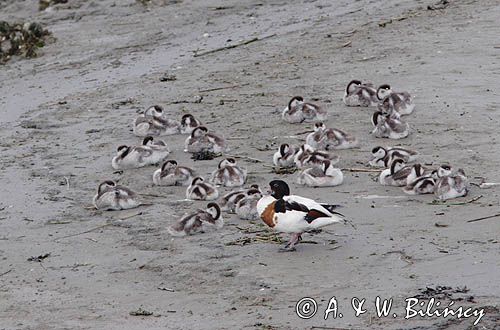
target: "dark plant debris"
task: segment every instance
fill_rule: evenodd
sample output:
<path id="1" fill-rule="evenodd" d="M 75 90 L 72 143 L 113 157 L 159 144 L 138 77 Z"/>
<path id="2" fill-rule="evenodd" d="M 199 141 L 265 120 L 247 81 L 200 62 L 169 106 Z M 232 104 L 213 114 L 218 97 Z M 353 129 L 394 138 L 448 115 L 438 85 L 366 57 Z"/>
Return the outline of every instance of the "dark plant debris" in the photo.
<path id="1" fill-rule="evenodd" d="M 448 286 L 436 286 L 435 288 L 431 287 L 427 287 L 424 289 L 420 289 L 420 293 L 414 296 L 414 298 L 423 299 L 427 299 L 434 298 L 439 300 L 448 299 L 455 301 L 461 301 L 474 302 L 474 296 L 464 295 L 470 291 L 466 286 L 453 288 Z"/>
<path id="2" fill-rule="evenodd" d="M 162 82 L 166 82 L 173 81 L 177 80 L 177 77 L 175 75 L 166 73 L 165 74 L 161 76 L 159 80 Z"/>
<path id="3" fill-rule="evenodd" d="M 142 309 L 144 308 L 140 308 L 134 311 L 131 311 L 129 314 L 132 316 L 149 316 L 153 315 L 153 312 Z"/>
<path id="4" fill-rule="evenodd" d="M 281 167 L 277 166 L 273 168 L 273 171 L 274 173 L 282 175 L 283 174 L 291 174 L 295 173 L 298 169 L 295 167 Z"/>
<path id="5" fill-rule="evenodd" d="M 39 11 L 42 11 L 53 5 L 58 4 L 64 4 L 68 2 L 68 0 L 39 0 Z"/>
<path id="6" fill-rule="evenodd" d="M 49 253 L 48 253 L 41 255 L 37 256 L 33 256 L 27 259 L 28 261 L 37 262 L 41 262 L 45 259 L 49 257 L 51 254 Z"/>
<path id="7" fill-rule="evenodd" d="M 11 23 L 4 21 L 0 21 L 0 64 L 4 64 L 13 56 L 19 56 L 27 58 L 33 58 L 38 56 L 37 50 L 44 46 L 48 38 L 51 34 L 48 30 L 44 29 L 40 24 L 35 22 L 17 23 Z"/>
<path id="8" fill-rule="evenodd" d="M 441 0 L 439 1 L 433 5 L 428 5 L 427 9 L 430 10 L 439 10 L 444 9 L 450 4 L 448 0 Z"/>
<path id="9" fill-rule="evenodd" d="M 211 160 L 218 157 L 222 156 L 222 154 L 220 153 L 215 153 L 211 151 L 205 150 L 192 154 L 191 159 L 195 160 Z"/>

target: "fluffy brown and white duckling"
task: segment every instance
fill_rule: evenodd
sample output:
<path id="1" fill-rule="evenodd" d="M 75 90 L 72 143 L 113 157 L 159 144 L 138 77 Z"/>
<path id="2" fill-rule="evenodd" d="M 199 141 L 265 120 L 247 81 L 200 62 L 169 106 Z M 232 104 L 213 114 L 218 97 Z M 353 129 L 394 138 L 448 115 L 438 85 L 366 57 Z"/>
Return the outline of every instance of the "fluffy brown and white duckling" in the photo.
<path id="1" fill-rule="evenodd" d="M 247 170 L 239 166 L 234 158 L 227 158 L 219 162 L 218 167 L 212 174 L 209 181 L 217 185 L 222 185 L 228 187 L 234 187 L 241 186 L 245 183 L 247 175 Z"/>
<path id="2" fill-rule="evenodd" d="M 375 167 L 388 167 L 392 161 L 397 158 L 403 159 L 407 163 L 415 161 L 417 157 L 418 153 L 412 150 L 400 147 L 386 147 L 378 146 L 372 149 L 372 158 L 369 162 L 369 165 Z"/>
<path id="3" fill-rule="evenodd" d="M 181 134 L 191 134 L 193 130 L 197 127 L 202 126 L 202 123 L 192 115 L 190 114 L 186 114 L 182 116 L 180 129 Z"/>
<path id="4" fill-rule="evenodd" d="M 306 144 L 309 145 L 315 149 L 324 149 L 324 145 L 325 145 L 324 141 L 325 139 L 324 132 L 327 128 L 325 124 L 322 122 L 317 122 L 314 127 L 314 131 L 306 136 Z"/>
<path id="5" fill-rule="evenodd" d="M 294 159 L 296 167 L 300 169 L 308 167 L 321 166 L 324 160 L 329 160 L 333 165 L 339 162 L 340 158 L 332 153 L 327 151 L 314 150 L 310 145 L 304 144 L 299 149 L 296 154 Z"/>
<path id="6" fill-rule="evenodd" d="M 152 165 L 158 163 L 158 157 L 155 156 L 153 150 L 148 146 L 130 146 L 122 145 L 117 148 L 117 153 L 115 157 L 113 157 L 111 164 L 114 169 L 119 170 L 144 167 L 148 165 Z"/>
<path id="7" fill-rule="evenodd" d="M 331 128 L 327 128 L 329 129 L 324 130 L 323 134 L 324 138 L 324 150 L 332 150 L 349 149 L 354 148 L 358 146 L 358 142 L 357 138 L 339 129 Z"/>
<path id="8" fill-rule="evenodd" d="M 411 166 L 406 166 L 404 161 L 401 159 L 396 159 L 391 163 L 390 167 L 381 172 L 379 178 L 379 183 L 383 185 L 398 186 L 405 186 L 406 184 L 407 178 L 411 171 Z"/>
<path id="9" fill-rule="evenodd" d="M 375 88 L 370 84 L 364 84 L 358 80 L 353 80 L 347 85 L 343 99 L 344 104 L 348 106 L 359 106 L 363 107 L 376 106 L 378 103 L 377 92 Z"/>
<path id="10" fill-rule="evenodd" d="M 386 115 L 379 111 L 378 111 L 373 114 L 372 119 L 372 123 L 375 127 L 372 132 L 376 137 L 381 138 L 399 139 L 406 138 L 409 134 L 409 125 L 401 120 L 396 118 L 392 118 L 388 115 Z"/>
<path id="11" fill-rule="evenodd" d="M 285 143 L 280 145 L 279 149 L 273 156 L 273 163 L 275 166 L 286 167 L 294 166 L 294 157 L 297 150 L 295 146 Z"/>
<path id="12" fill-rule="evenodd" d="M 328 160 L 324 160 L 321 166 L 317 166 L 303 170 L 299 175 L 297 181 L 298 184 L 305 185 L 311 187 L 324 187 L 337 186 L 343 183 L 343 174 L 341 170 L 334 167 Z"/>
<path id="13" fill-rule="evenodd" d="M 448 176 L 452 174 L 452 167 L 448 165 L 442 165 L 437 168 L 439 169 L 432 170 L 424 167 L 419 164 L 412 165 L 411 171 L 407 178 L 407 185 L 403 189 L 404 192 L 411 195 L 423 194 L 427 194 L 434 193 L 436 186 L 438 180 L 442 177 Z"/>
<path id="14" fill-rule="evenodd" d="M 205 151 L 220 153 L 229 151 L 226 141 L 223 137 L 211 132 L 204 126 L 198 126 L 192 131 L 190 136 L 186 139 L 185 144 L 185 152 L 194 153 Z"/>
<path id="15" fill-rule="evenodd" d="M 271 195 L 265 195 L 257 202 L 257 211 L 262 220 L 271 228 L 279 232 L 290 233 L 292 237 L 289 243 L 281 251 L 295 251 L 295 245 L 300 241 L 302 233 L 310 230 L 315 229 L 341 222 L 345 222 L 343 215 L 334 211 L 338 205 L 319 203 L 311 199 L 290 194 L 289 186 L 283 180 L 274 180 L 270 182 Z"/>
<path id="16" fill-rule="evenodd" d="M 256 189 L 251 189 L 247 191 L 247 195 L 238 201 L 235 208 L 235 212 L 240 219 L 247 220 L 254 220 L 259 218 L 257 210 L 257 204 L 260 199 L 262 195 L 261 191 Z"/>
<path id="17" fill-rule="evenodd" d="M 290 123 L 297 123 L 326 120 L 328 115 L 327 111 L 317 105 L 310 103 L 304 101 L 303 97 L 299 96 L 294 96 L 289 102 L 287 107 L 283 110 L 282 115 L 283 120 Z"/>
<path id="18" fill-rule="evenodd" d="M 194 200 L 214 200 L 219 197 L 219 193 L 215 185 L 213 185 L 204 181 L 203 177 L 195 177 L 191 183 L 188 187 L 186 191 L 186 198 Z"/>
<path id="19" fill-rule="evenodd" d="M 468 182 L 467 178 L 463 169 L 459 169 L 455 175 L 448 175 L 442 176 L 437 180 L 434 193 L 441 200 L 447 200 L 460 197 L 466 196 L 469 190 L 468 186 Z"/>
<path id="20" fill-rule="evenodd" d="M 168 160 L 164 162 L 161 168 L 156 170 L 153 175 L 153 184 L 161 186 L 188 186 L 192 181 L 195 171 L 188 167 L 178 165 L 177 161 L 173 160 Z"/>
<path id="21" fill-rule="evenodd" d="M 409 93 L 405 92 L 393 92 L 389 84 L 380 85 L 377 91 L 377 96 L 379 100 L 378 110 L 384 113 L 389 114 L 397 113 L 399 117 L 399 115 L 408 115 L 412 113 L 415 106 Z"/>
<path id="22" fill-rule="evenodd" d="M 410 172 L 407 177 L 406 180 L 406 185 L 408 186 L 412 184 L 413 182 L 421 177 L 430 176 L 433 174 L 433 170 L 424 167 L 420 164 L 418 163 L 410 166 Z"/>
<path id="23" fill-rule="evenodd" d="M 430 194 L 434 192 L 435 188 L 436 180 L 431 176 L 422 176 L 414 180 L 409 184 L 407 186 L 403 187 L 403 191 L 408 194 L 411 195 L 426 194 Z"/>
<path id="24" fill-rule="evenodd" d="M 160 106 L 156 105 L 149 108 L 142 114 L 138 116 L 134 122 L 133 129 L 134 134 L 138 136 L 156 136 L 177 134 L 180 133 L 180 123 L 176 120 L 170 119 L 165 116 L 164 109 Z"/>
<path id="25" fill-rule="evenodd" d="M 105 210 L 121 210 L 134 208 L 139 206 L 140 202 L 138 201 L 137 196 L 133 191 L 126 187 L 116 184 L 114 181 L 108 180 L 101 183 L 98 187 L 97 193 L 93 199 L 93 203 L 96 209 Z"/>
<path id="26" fill-rule="evenodd" d="M 198 232 L 206 232 L 210 230 L 215 230 L 223 228 L 224 222 L 219 205 L 215 203 L 208 203 L 206 210 L 199 209 L 192 213 L 183 216 L 173 225 L 167 228 L 167 230 L 170 235 L 180 237 L 192 234 Z"/>
<path id="27" fill-rule="evenodd" d="M 151 148 L 152 152 L 152 154 L 150 157 L 152 162 L 155 164 L 159 163 L 166 159 L 170 153 L 170 151 L 168 145 L 162 140 L 157 139 L 155 140 L 152 136 L 148 136 L 143 139 L 143 141 L 142 145 Z"/>
<path id="28" fill-rule="evenodd" d="M 250 186 L 250 188 L 246 189 L 240 189 L 234 190 L 224 195 L 221 199 L 219 204 L 220 204 L 222 210 L 229 213 L 235 213 L 235 209 L 238 202 L 243 198 L 247 196 L 250 192 L 255 193 L 256 191 L 260 192 L 260 189 L 258 185 L 255 184 Z"/>

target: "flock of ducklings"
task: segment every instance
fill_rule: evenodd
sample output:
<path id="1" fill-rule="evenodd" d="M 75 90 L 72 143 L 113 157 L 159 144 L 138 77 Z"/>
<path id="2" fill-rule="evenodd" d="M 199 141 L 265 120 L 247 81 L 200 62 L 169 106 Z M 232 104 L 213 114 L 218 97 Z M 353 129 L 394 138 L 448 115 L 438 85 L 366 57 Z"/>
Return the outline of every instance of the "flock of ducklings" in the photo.
<path id="1" fill-rule="evenodd" d="M 265 197 L 257 184 L 244 189 L 247 177 L 247 170 L 237 164 L 235 158 L 223 158 L 207 180 L 197 175 L 195 169 L 180 165 L 174 159 L 168 159 L 170 152 L 169 145 L 156 137 L 175 134 L 187 134 L 184 151 L 190 153 L 206 152 L 227 153 L 229 148 L 223 136 L 210 130 L 191 114 L 185 114 L 180 121 L 168 117 L 162 107 L 154 105 L 136 118 L 133 124 L 133 133 L 143 138 L 142 144 L 137 146 L 119 146 L 111 164 L 114 169 L 119 170 L 138 168 L 151 165 L 162 164 L 152 175 L 153 184 L 160 186 L 186 186 L 186 199 L 210 201 L 205 209 L 200 209 L 182 217 L 167 229 L 172 236 L 184 236 L 195 232 L 221 228 L 224 223 L 222 212 L 235 213 L 242 219 L 264 218 L 257 210 L 258 201 Z M 282 143 L 273 156 L 273 164 L 278 167 L 295 167 L 300 170 L 297 179 L 298 184 L 313 187 L 330 187 L 343 184 L 343 171 L 333 166 L 340 161 L 335 150 L 359 147 L 359 142 L 355 137 L 339 129 L 326 127 L 323 121 L 327 120 L 328 112 L 318 105 L 304 101 L 302 97 L 298 96 L 291 99 L 281 115 L 285 122 L 297 124 L 305 122 L 314 123 L 314 131 L 307 135 L 305 144 L 298 146 Z M 402 187 L 404 192 L 410 194 L 434 194 L 442 200 L 465 196 L 468 189 L 467 179 L 462 169 L 455 170 L 448 164 L 432 169 L 415 162 L 419 153 L 402 147 L 378 147 L 372 149 L 372 159 L 367 163 L 373 167 L 384 168 L 379 177 L 379 184 Z M 377 109 L 372 115 L 373 135 L 378 138 L 401 139 L 409 136 L 410 126 L 401 118 L 412 113 L 415 107 L 411 96 L 406 92 L 394 92 L 389 85 L 383 84 L 376 89 L 371 85 L 354 79 L 347 86 L 343 100 L 346 106 L 373 107 Z M 108 180 L 101 183 L 93 200 L 95 208 L 103 210 L 118 210 L 134 208 L 140 205 L 137 194 L 128 188 Z M 236 189 L 221 197 L 219 203 L 213 202 L 219 198 L 219 185 Z"/>

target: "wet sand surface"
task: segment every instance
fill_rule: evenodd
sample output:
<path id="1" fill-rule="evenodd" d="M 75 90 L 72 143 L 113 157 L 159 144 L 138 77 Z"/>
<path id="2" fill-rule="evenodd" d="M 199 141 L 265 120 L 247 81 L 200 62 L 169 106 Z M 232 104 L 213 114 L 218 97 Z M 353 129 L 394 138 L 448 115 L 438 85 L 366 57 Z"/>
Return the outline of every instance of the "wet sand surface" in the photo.
<path id="1" fill-rule="evenodd" d="M 153 1 L 145 7 L 134 1 L 70 1 L 39 13 L 37 1 L 0 1 L 0 21 L 39 21 L 58 39 L 41 50 L 40 57 L 30 60 L 15 58 L 0 67 L 0 174 L 2 186 L 0 204 L 0 329 L 334 329 L 469 329 L 474 319 L 415 318 L 404 320 L 405 299 L 430 286 L 468 287 L 467 293 L 450 293 L 456 305 L 487 308 L 477 329 L 494 329 L 499 325 L 500 269 L 499 247 L 500 218 L 470 223 L 466 220 L 499 213 L 499 188 L 481 189 L 472 185 L 469 196 L 440 204 L 433 203 L 434 195 L 408 196 L 396 187 L 384 187 L 375 182 L 376 173 L 344 171 L 344 184 L 334 188 L 306 188 L 295 185 L 297 173 L 282 176 L 271 173 L 272 155 L 281 142 L 301 143 L 312 124 L 284 124 L 279 114 L 293 95 L 301 95 L 326 107 L 330 115 L 327 124 L 353 133 L 361 141 L 358 149 L 338 151 L 341 168 L 363 168 L 374 146 L 400 144 L 418 151 L 422 163 L 437 165 L 445 162 L 464 169 L 471 181 L 499 182 L 500 62 L 498 27 L 500 8 L 497 1 L 453 1 L 443 10 L 427 10 L 432 1 L 201 1 Z M 226 225 L 221 231 L 173 239 L 165 228 L 187 211 L 206 205 L 202 202 L 184 201 L 185 187 L 153 187 L 151 179 L 155 166 L 115 173 L 109 164 L 118 145 L 139 143 L 130 126 L 137 112 L 153 104 L 161 104 L 175 118 L 188 111 L 228 138 L 231 151 L 250 172 L 248 183 L 257 183 L 263 187 L 274 177 L 288 181 L 295 194 L 344 205 L 342 211 L 357 227 L 337 225 L 303 237 L 316 244 L 299 244 L 296 253 L 278 253 L 279 244 L 265 240 L 237 246 L 241 239 L 270 235 L 259 221 L 249 222 L 225 214 Z M 378 84 L 388 83 L 415 96 L 416 111 L 407 118 L 413 131 L 407 139 L 395 142 L 370 136 L 372 109 L 345 107 L 341 100 L 346 83 L 355 77 Z M 88 208 L 100 181 L 114 179 L 138 192 L 151 206 L 120 212 L 100 212 Z M 185 135 L 164 137 L 173 151 L 171 157 L 208 176 L 221 159 L 194 162 L 183 151 Z M 295 315 L 295 302 L 306 296 L 315 298 L 319 306 L 317 315 L 305 321 Z M 375 297 L 392 298 L 396 317 L 376 318 L 374 304 Z M 331 296 L 337 297 L 342 318 L 324 320 L 323 314 Z M 366 313 L 356 318 L 350 304 L 352 297 L 366 298 Z M 263 39 L 238 47 L 198 56 L 204 52 L 255 38 Z M 150 316 L 129 315 L 140 308 L 154 313 Z M 49 254 L 41 263 L 27 258 Z M 164 75 L 175 75 L 175 81 L 160 81 Z"/>

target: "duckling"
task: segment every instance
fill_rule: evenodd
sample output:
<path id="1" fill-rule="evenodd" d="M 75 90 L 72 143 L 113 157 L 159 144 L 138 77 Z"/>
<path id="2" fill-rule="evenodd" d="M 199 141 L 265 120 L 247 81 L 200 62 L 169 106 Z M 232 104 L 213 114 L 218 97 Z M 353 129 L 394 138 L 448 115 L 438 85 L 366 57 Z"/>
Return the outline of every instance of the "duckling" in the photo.
<path id="1" fill-rule="evenodd" d="M 163 107 L 156 105 L 147 109 L 143 114 L 138 116 L 134 122 L 134 126 L 133 131 L 135 135 L 140 136 L 146 136 L 150 135 L 155 136 L 176 134 L 180 133 L 180 124 L 178 121 L 166 118 L 164 112 Z"/>
<path id="2" fill-rule="evenodd" d="M 198 232 L 206 232 L 213 229 L 214 230 L 220 229 L 223 227 L 224 223 L 219 205 L 215 203 L 208 203 L 206 210 L 199 209 L 192 213 L 182 217 L 173 225 L 167 228 L 167 230 L 170 235 L 180 237 L 192 234 Z"/>
<path id="3" fill-rule="evenodd" d="M 218 198 L 219 194 L 217 188 L 213 185 L 204 181 L 203 177 L 195 177 L 190 184 L 187 189 L 186 194 L 186 199 L 199 200 L 214 200 Z"/>
<path id="4" fill-rule="evenodd" d="M 133 191 L 126 187 L 116 184 L 114 181 L 108 180 L 101 183 L 98 187 L 97 193 L 93 199 L 93 203 L 96 209 L 109 210 L 121 210 L 134 208 L 139 206 L 140 204 L 137 199 L 137 195 Z"/>
<path id="5" fill-rule="evenodd" d="M 324 109 L 317 105 L 310 103 L 304 102 L 303 97 L 299 96 L 294 96 L 289 102 L 287 107 L 283 110 L 282 115 L 282 119 L 290 123 L 301 123 L 305 121 L 308 122 L 319 120 L 327 120 L 328 113 Z"/>
<path id="6" fill-rule="evenodd" d="M 301 147 L 295 156 L 295 164 L 297 168 L 301 169 L 306 167 L 321 166 L 323 161 L 328 160 L 333 164 L 339 163 L 340 157 L 329 152 L 325 151 L 313 150 L 315 149 L 310 146 L 306 144 L 301 146 Z"/>
<path id="7" fill-rule="evenodd" d="M 294 157 L 297 150 L 295 146 L 284 143 L 285 144 L 281 144 L 279 149 L 273 156 L 273 163 L 275 166 L 286 167 L 294 166 Z"/>
<path id="8" fill-rule="evenodd" d="M 303 162 L 297 167 L 301 169 L 303 168 L 310 167 L 319 166 L 326 160 L 330 161 L 332 164 L 336 164 L 340 161 L 340 157 L 332 153 L 325 151 L 321 151 L 315 150 L 312 154 L 305 158 Z"/>
<path id="9" fill-rule="evenodd" d="M 321 167 L 317 166 L 310 168 L 306 169 L 300 173 L 296 183 L 303 185 L 311 187 L 324 187 L 337 186 L 343 183 L 343 174 L 341 170 L 337 168 L 334 168 L 330 161 L 326 160 L 321 164 Z"/>
<path id="10" fill-rule="evenodd" d="M 300 147 L 296 152 L 294 156 L 294 160 L 295 166 L 300 168 L 305 160 L 316 150 L 308 144 L 304 144 L 300 146 Z"/>
<path id="11" fill-rule="evenodd" d="M 411 174 L 407 177 L 407 185 L 403 189 L 404 192 L 411 195 L 423 194 L 427 194 L 434 193 L 437 181 L 442 177 L 451 175 L 452 171 L 451 166 L 447 165 L 441 165 L 437 170 L 431 170 L 423 167 L 419 164 L 412 165 Z"/>
<path id="12" fill-rule="evenodd" d="M 326 128 L 325 124 L 322 122 L 317 122 L 316 124 L 315 122 L 314 132 L 310 133 L 306 138 L 306 143 L 315 149 L 323 149 L 324 147 L 324 140 L 325 140 L 324 136 L 324 132 Z"/>
<path id="13" fill-rule="evenodd" d="M 371 84 L 364 84 L 358 80 L 353 80 L 347 85 L 343 99 L 344 104 L 348 106 L 359 106 L 363 107 L 376 106 L 378 102 L 377 95 L 377 91 L 373 88 Z"/>
<path id="14" fill-rule="evenodd" d="M 418 153 L 414 151 L 400 147 L 391 147 L 385 148 L 381 146 L 378 146 L 372 149 L 372 154 L 373 158 L 369 161 L 369 165 L 375 167 L 388 167 L 392 160 L 399 158 L 403 159 L 406 163 L 415 161 L 417 157 Z"/>
<path id="15" fill-rule="evenodd" d="M 399 115 L 408 115 L 412 113 L 415 106 L 409 93 L 405 92 L 401 92 L 399 93 L 393 92 L 391 88 L 388 84 L 380 85 L 377 91 L 377 96 L 380 101 L 378 105 L 378 110 L 385 113 L 391 114 L 395 112 Z"/>
<path id="16" fill-rule="evenodd" d="M 199 126 L 192 131 L 190 136 L 186 139 L 185 144 L 185 152 L 194 153 L 204 151 L 208 151 L 216 153 L 220 153 L 229 151 L 226 141 L 223 137 L 210 132 L 208 130 L 205 126 Z"/>
<path id="17" fill-rule="evenodd" d="M 236 205 L 235 211 L 239 218 L 245 220 L 253 220 L 258 219 L 259 216 L 257 210 L 257 204 L 260 199 L 262 195 L 261 191 L 256 189 L 248 190 L 247 195 L 238 201 Z"/>
<path id="18" fill-rule="evenodd" d="M 399 139 L 406 138 L 409 134 L 409 125 L 401 120 L 394 118 L 388 116 L 379 111 L 378 111 L 373 114 L 372 119 L 372 123 L 375 127 L 372 133 L 377 137 L 382 138 Z"/>
<path id="19" fill-rule="evenodd" d="M 220 204 L 222 211 L 224 211 L 230 213 L 235 213 L 235 208 L 238 202 L 243 198 L 248 196 L 249 191 L 254 190 L 256 190 L 260 192 L 260 189 L 258 185 L 254 184 L 250 188 L 246 189 L 242 189 L 234 190 L 228 193 L 221 198 Z"/>
<path id="20" fill-rule="evenodd" d="M 159 163 L 166 159 L 170 153 L 170 151 L 166 143 L 162 140 L 154 140 L 153 136 L 148 136 L 143 139 L 143 141 L 142 145 L 146 147 L 148 147 L 152 150 L 152 154 L 150 157 L 150 161 L 154 163 L 155 164 Z"/>
<path id="21" fill-rule="evenodd" d="M 389 168 L 381 172 L 379 178 L 379 183 L 383 185 L 398 186 L 405 186 L 407 177 L 410 173 L 411 169 L 411 166 L 405 166 L 403 159 L 395 159 L 391 164 Z"/>
<path id="22" fill-rule="evenodd" d="M 202 125 L 202 123 L 192 115 L 190 114 L 186 114 L 182 116 L 181 121 L 181 125 L 180 130 L 181 134 L 191 134 L 194 129 Z"/>
<path id="23" fill-rule="evenodd" d="M 450 165 L 446 164 L 441 164 L 434 174 L 435 179 L 438 179 L 442 177 L 448 176 L 452 176 L 453 170 L 453 169 Z"/>
<path id="24" fill-rule="evenodd" d="M 234 158 L 227 158 L 219 162 L 218 169 L 213 172 L 209 181 L 217 185 L 222 185 L 228 187 L 242 186 L 246 182 L 247 170 L 238 166 Z"/>
<path id="25" fill-rule="evenodd" d="M 440 177 L 436 183 L 434 194 L 441 200 L 446 200 L 466 196 L 468 192 L 468 185 L 467 178 L 463 169 L 459 169 L 456 175 L 447 175 Z"/>
<path id="26" fill-rule="evenodd" d="M 112 160 L 112 167 L 117 170 L 129 169 L 134 168 L 138 168 L 157 163 L 157 159 L 154 155 L 153 150 L 148 146 L 137 146 L 133 147 L 124 145 L 122 145 L 117 148 L 117 154 Z"/>
<path id="27" fill-rule="evenodd" d="M 188 167 L 182 166 L 178 166 L 177 161 L 173 160 L 169 160 L 164 162 L 161 168 L 156 170 L 153 175 L 153 181 L 154 185 L 165 186 L 188 186 L 191 182 L 195 174 L 194 170 Z"/>
<path id="28" fill-rule="evenodd" d="M 277 231 L 292 234 L 292 238 L 285 248 L 280 250 L 284 252 L 295 251 L 295 245 L 300 241 L 302 233 L 310 230 L 315 229 L 341 222 L 345 222 L 343 215 L 333 210 L 339 205 L 319 203 L 311 199 L 295 195 L 290 195 L 290 189 L 286 182 L 279 180 L 274 180 L 269 183 L 272 194 L 263 196 L 257 203 L 257 211 L 262 220 L 271 228 Z"/>
<path id="29" fill-rule="evenodd" d="M 324 145 L 325 143 L 324 149 L 328 150 L 332 150 L 349 149 L 354 148 L 358 146 L 358 140 L 353 136 L 338 129 L 332 128 L 324 130 L 323 135 L 324 133 Z"/>
<path id="30" fill-rule="evenodd" d="M 403 191 L 408 194 L 410 195 L 425 194 L 429 194 L 434 192 L 435 188 L 436 180 L 431 176 L 421 176 L 413 181 L 405 187 L 403 187 Z"/>
<path id="31" fill-rule="evenodd" d="M 413 182 L 421 177 L 427 176 L 431 176 L 432 174 L 432 170 L 427 169 L 422 166 L 422 165 L 417 163 L 417 164 L 412 165 L 410 168 L 410 172 L 407 177 L 406 180 L 406 185 L 408 186 L 412 184 Z"/>

